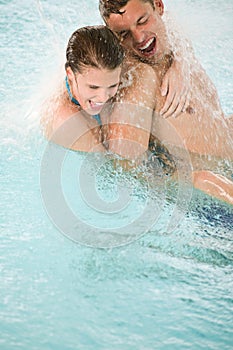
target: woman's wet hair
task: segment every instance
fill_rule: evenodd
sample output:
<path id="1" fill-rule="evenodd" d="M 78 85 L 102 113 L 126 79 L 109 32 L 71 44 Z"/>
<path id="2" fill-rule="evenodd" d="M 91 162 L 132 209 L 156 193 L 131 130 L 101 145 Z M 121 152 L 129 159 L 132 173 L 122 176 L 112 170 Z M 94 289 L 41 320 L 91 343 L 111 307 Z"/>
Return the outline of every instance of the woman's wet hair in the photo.
<path id="1" fill-rule="evenodd" d="M 112 13 L 117 14 L 122 14 L 122 11 L 119 10 L 123 9 L 121 8 L 127 5 L 127 3 L 131 0 L 99 0 L 99 10 L 101 15 L 103 19 L 108 19 L 109 17 Z M 146 2 L 150 3 L 154 10 L 155 7 L 154 4 L 154 0 L 140 0 L 141 2 L 148 3 Z"/>
<path id="2" fill-rule="evenodd" d="M 81 73 L 85 68 L 91 67 L 101 69 L 113 70 L 121 65 L 123 61 L 124 55 L 124 51 L 120 44 L 118 39 L 115 35 L 110 29 L 105 26 L 89 26 L 80 28 L 73 33 L 68 42 L 66 53 L 66 61 L 65 68 L 70 67 L 74 73 L 79 72 Z"/>

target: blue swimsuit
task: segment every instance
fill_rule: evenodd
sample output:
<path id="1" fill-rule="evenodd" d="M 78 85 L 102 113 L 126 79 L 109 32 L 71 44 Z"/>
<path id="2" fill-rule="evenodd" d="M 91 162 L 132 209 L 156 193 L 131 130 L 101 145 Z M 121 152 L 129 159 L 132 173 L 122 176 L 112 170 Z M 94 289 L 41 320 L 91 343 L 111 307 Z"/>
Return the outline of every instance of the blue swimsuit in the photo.
<path id="1" fill-rule="evenodd" d="M 78 106 L 80 106 L 80 104 L 73 96 L 71 92 L 68 80 L 68 79 L 67 75 L 65 79 L 67 91 L 69 95 L 71 101 Z M 97 121 L 100 126 L 102 125 L 101 121 L 100 114 L 95 114 L 97 115 L 92 115 L 93 118 Z"/>

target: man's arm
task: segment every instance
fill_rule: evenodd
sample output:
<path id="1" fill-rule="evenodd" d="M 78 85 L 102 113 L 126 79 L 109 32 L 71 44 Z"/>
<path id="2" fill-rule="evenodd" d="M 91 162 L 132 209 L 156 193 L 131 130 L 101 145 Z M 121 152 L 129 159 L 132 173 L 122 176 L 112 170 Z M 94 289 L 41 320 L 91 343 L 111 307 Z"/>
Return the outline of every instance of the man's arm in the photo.
<path id="1" fill-rule="evenodd" d="M 137 63 L 136 67 L 129 69 L 123 79 L 123 87 L 119 89 L 119 91 L 111 116 L 109 124 L 109 133 L 108 138 L 109 146 L 109 150 L 127 159 L 135 160 L 147 151 L 151 129 L 154 106 L 154 102 L 156 98 L 156 86 L 158 89 L 159 82 L 156 78 L 154 71 L 151 67 L 142 63 Z"/>
<path id="2" fill-rule="evenodd" d="M 161 87 L 161 92 L 162 96 L 167 96 L 163 107 L 159 113 L 165 118 L 170 117 L 176 117 L 180 115 L 184 111 L 188 108 L 190 100 L 191 88 L 191 79 L 190 72 L 191 65 L 195 64 L 196 60 L 194 50 L 192 44 L 188 38 L 183 35 L 176 27 L 173 22 L 169 20 L 170 21 L 166 21 L 167 30 L 171 36 L 170 40 L 171 48 L 173 55 L 173 61 L 170 67 L 166 73 L 163 79 Z"/>
<path id="3" fill-rule="evenodd" d="M 216 174 L 210 171 L 200 170 L 202 171 L 194 171 L 193 174 L 193 183 L 194 187 L 208 194 L 209 195 L 224 201 L 232 205 L 233 205 L 233 182 L 221 175 Z"/>
<path id="4" fill-rule="evenodd" d="M 161 95 L 166 97 L 165 103 L 159 113 L 165 118 L 171 117 L 171 116 L 175 118 L 180 115 L 184 111 L 185 111 L 189 104 L 190 84 L 190 78 L 189 66 L 186 62 L 182 60 L 183 61 L 174 60 L 171 66 L 166 73 L 162 81 L 161 90 Z"/>

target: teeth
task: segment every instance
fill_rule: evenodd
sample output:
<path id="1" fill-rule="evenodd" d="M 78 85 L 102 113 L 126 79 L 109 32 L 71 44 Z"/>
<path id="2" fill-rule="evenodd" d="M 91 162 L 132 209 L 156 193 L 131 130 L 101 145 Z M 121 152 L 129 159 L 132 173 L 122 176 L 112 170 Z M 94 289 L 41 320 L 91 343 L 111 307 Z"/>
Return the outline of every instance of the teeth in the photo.
<path id="1" fill-rule="evenodd" d="M 101 106 L 105 103 L 99 102 L 101 103 L 96 102 L 92 102 L 90 101 L 93 106 Z"/>
<path id="2" fill-rule="evenodd" d="M 95 105 L 102 106 L 104 104 L 102 103 L 96 103 L 98 102 L 94 103 Z"/>
<path id="3" fill-rule="evenodd" d="M 144 46 L 139 49 L 142 51 L 146 49 L 151 45 L 154 40 L 154 38 L 151 38 Z"/>

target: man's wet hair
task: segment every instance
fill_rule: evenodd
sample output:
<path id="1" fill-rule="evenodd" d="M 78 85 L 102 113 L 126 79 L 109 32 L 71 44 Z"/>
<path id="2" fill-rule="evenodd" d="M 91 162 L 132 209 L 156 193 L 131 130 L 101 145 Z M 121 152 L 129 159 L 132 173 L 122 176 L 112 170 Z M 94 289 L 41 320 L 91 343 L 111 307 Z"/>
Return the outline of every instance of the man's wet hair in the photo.
<path id="1" fill-rule="evenodd" d="M 126 6 L 127 4 L 130 0 L 99 0 L 99 10 L 101 15 L 104 20 L 108 19 L 111 14 L 122 14 L 123 12 L 121 11 L 122 7 Z M 153 8 L 154 9 L 155 9 L 154 2 L 153 0 L 139 0 L 142 2 L 146 3 L 150 3 Z"/>

